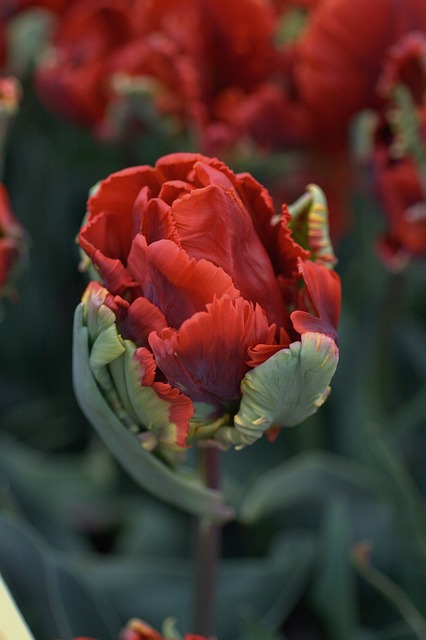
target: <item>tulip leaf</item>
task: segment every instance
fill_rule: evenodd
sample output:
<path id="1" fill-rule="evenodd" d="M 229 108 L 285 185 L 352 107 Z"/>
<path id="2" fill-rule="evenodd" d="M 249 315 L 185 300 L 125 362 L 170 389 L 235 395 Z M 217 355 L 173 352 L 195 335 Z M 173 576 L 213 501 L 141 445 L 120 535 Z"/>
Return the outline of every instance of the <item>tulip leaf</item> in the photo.
<path id="1" fill-rule="evenodd" d="M 382 475 L 363 464 L 338 455 L 323 451 L 305 451 L 260 475 L 249 488 L 240 506 L 239 513 L 240 522 L 254 523 L 275 512 L 291 508 L 298 504 L 308 504 L 310 499 L 319 504 L 324 505 L 337 486 L 342 494 L 350 496 L 362 496 L 364 501 L 369 497 L 380 498 L 386 495 L 386 483 Z"/>
<path id="2" fill-rule="evenodd" d="M 240 437 L 241 445 L 250 444 L 260 438 L 267 429 L 273 425 L 284 426 L 295 426 L 314 413 L 323 403 L 329 394 L 329 384 L 336 370 L 338 359 L 338 350 L 334 340 L 320 333 L 308 332 L 302 335 L 301 342 L 294 342 L 287 348 L 279 351 L 265 362 L 246 374 L 242 382 L 242 398 L 239 411 L 235 419 L 235 427 Z"/>
<path id="3" fill-rule="evenodd" d="M 107 640 L 111 640 L 116 637 L 120 622 L 109 602 L 96 585 L 89 585 L 82 572 L 77 573 L 65 556 L 58 555 L 29 524 L 16 518 L 2 514 L 0 518 L 0 571 L 12 593 L 22 614 L 37 638 L 68 638 L 85 633 Z"/>
<path id="4" fill-rule="evenodd" d="M 315 555 L 315 537 L 298 532 L 296 537 L 286 534 L 285 538 L 280 538 L 265 557 L 226 558 L 222 560 L 218 568 L 217 601 L 217 638 L 241 638 L 239 633 L 241 624 L 248 614 L 273 631 L 278 628 L 294 607 L 298 600 L 308 587 Z M 80 562 L 80 570 L 89 583 L 101 591 L 113 604 L 121 620 L 127 620 L 136 615 L 160 629 L 165 615 L 176 619 L 179 630 L 189 632 L 193 630 L 192 609 L 190 604 L 194 595 L 193 572 L 193 561 L 189 558 L 142 555 L 136 563 L 132 557 L 118 556 L 100 559 L 93 555 Z"/>
<path id="5" fill-rule="evenodd" d="M 322 528 L 320 535 L 319 554 L 313 583 L 310 593 L 310 598 L 315 608 L 319 614 L 327 631 L 327 637 L 331 640 L 350 640 L 354 638 L 357 624 L 357 607 L 355 577 L 350 561 L 350 554 L 352 541 L 351 522 L 351 515 L 348 503 L 339 497 L 334 497 L 330 502 L 325 512 Z"/>
<path id="6" fill-rule="evenodd" d="M 130 433 L 109 406 L 98 386 L 91 370 L 89 356 L 88 330 L 83 323 L 82 312 L 83 308 L 81 304 L 76 308 L 74 327 L 73 362 L 73 380 L 76 397 L 83 412 L 120 464 L 141 487 L 158 498 L 188 512 L 220 521 L 226 521 L 233 518 L 233 509 L 225 504 L 221 492 L 206 488 L 194 474 L 173 471 L 152 454 L 144 449 L 134 435 Z"/>

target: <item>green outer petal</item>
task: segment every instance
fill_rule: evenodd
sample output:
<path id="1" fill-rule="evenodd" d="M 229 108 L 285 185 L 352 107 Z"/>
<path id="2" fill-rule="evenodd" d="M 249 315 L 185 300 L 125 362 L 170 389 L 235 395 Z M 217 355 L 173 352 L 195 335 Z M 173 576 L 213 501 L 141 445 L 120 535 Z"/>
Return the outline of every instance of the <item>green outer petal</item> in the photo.
<path id="1" fill-rule="evenodd" d="M 114 388 L 127 416 L 135 425 L 139 425 L 138 432 L 140 429 L 140 425 L 137 414 L 133 410 L 127 386 L 125 367 L 125 351 L 124 354 L 109 364 L 108 369 Z"/>
<path id="2" fill-rule="evenodd" d="M 125 351 L 124 345 L 118 334 L 115 323 L 101 331 L 92 346 L 90 353 L 90 361 L 91 367 L 94 371 L 109 364 L 121 356 Z"/>
<path id="3" fill-rule="evenodd" d="M 265 362 L 246 374 L 242 382 L 242 398 L 239 411 L 235 418 L 235 429 L 238 434 L 239 443 L 236 442 L 237 434 L 233 435 L 233 444 L 253 444 L 271 425 L 286 426 L 293 426 L 301 422 L 314 413 L 323 403 L 328 395 L 330 381 L 336 370 L 338 359 L 338 350 L 334 340 L 320 333 L 308 332 L 302 335 L 301 342 L 293 342 L 289 348 L 283 349 L 275 354 Z"/>
<path id="4" fill-rule="evenodd" d="M 134 344 L 130 340 L 125 340 L 126 350 L 124 357 L 124 367 L 126 387 L 132 412 L 137 416 L 138 423 L 144 425 L 146 429 L 153 432 L 156 436 L 158 441 L 172 446 L 175 441 L 177 426 L 169 421 L 170 402 L 161 398 L 152 387 L 146 386 L 142 386 L 140 382 L 141 372 L 139 363 L 135 360 L 134 355 L 136 348 Z"/>
<path id="5" fill-rule="evenodd" d="M 124 426 L 110 408 L 100 391 L 92 372 L 89 361 L 88 332 L 82 321 L 83 304 L 79 304 L 76 309 L 74 323 L 73 362 L 73 381 L 76 397 L 83 412 L 122 466 L 141 487 L 158 498 L 188 512 L 201 516 L 205 516 L 222 523 L 235 517 L 233 509 L 224 504 L 222 493 L 204 487 L 196 476 L 183 476 L 167 467 L 150 453 L 144 450 L 136 438 Z"/>

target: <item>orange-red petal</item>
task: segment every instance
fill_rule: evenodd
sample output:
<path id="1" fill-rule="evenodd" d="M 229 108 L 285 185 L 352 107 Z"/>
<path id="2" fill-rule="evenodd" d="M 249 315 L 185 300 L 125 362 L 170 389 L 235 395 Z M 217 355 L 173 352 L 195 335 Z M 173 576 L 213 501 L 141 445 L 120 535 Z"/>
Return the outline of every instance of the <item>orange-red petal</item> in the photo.
<path id="1" fill-rule="evenodd" d="M 149 341 L 158 366 L 172 385 L 178 388 L 194 402 L 203 402 L 212 406 L 212 417 L 221 412 L 228 405 L 239 398 L 241 381 L 248 368 L 246 361 L 249 347 L 265 342 L 270 334 L 270 326 L 264 311 L 258 305 L 254 306 L 241 297 L 233 300 L 227 295 L 208 305 L 207 311 L 198 313 L 185 322 L 178 331 L 167 329 L 159 334 L 151 334 Z"/>
<path id="2" fill-rule="evenodd" d="M 295 329 L 301 334 L 308 332 L 315 332 L 322 333 L 332 338 L 336 341 L 338 336 L 337 329 L 339 319 L 341 302 L 341 296 L 340 279 L 336 272 L 326 268 L 321 264 L 307 260 L 299 262 L 299 270 L 305 282 L 310 298 L 318 316 L 313 315 L 307 311 L 299 310 L 294 311 L 291 315 L 291 320 Z"/>
<path id="3" fill-rule="evenodd" d="M 163 312 L 169 325 L 173 327 L 179 327 L 183 321 L 199 311 L 205 310 L 207 304 L 213 301 L 215 297 L 220 297 L 227 293 L 232 298 L 236 298 L 240 294 L 234 286 L 231 278 L 220 268 L 205 259 L 198 260 L 190 259 L 185 251 L 169 240 L 161 240 L 148 246 L 142 236 L 135 239 L 129 259 L 129 271 L 137 278 L 139 273 L 144 273 L 143 287 L 145 296 Z"/>

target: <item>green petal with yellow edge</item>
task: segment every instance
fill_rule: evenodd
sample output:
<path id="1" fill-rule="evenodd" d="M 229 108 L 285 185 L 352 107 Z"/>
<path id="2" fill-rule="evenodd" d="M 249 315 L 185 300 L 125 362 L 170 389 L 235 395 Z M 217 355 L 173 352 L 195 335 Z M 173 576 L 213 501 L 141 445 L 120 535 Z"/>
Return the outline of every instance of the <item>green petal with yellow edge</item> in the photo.
<path id="1" fill-rule="evenodd" d="M 102 394 L 91 369 L 89 357 L 89 339 L 88 330 L 83 321 L 83 305 L 79 304 L 76 310 L 74 323 L 73 362 L 73 381 L 75 393 L 81 409 L 118 461 L 134 480 L 144 489 L 158 498 L 190 513 L 211 518 L 219 522 L 226 522 L 234 517 L 234 510 L 225 504 L 221 493 L 205 487 L 194 473 L 173 471 L 153 455 L 143 448 L 136 437 L 128 431 L 110 407 Z"/>
<path id="2" fill-rule="evenodd" d="M 124 368 L 126 379 L 126 386 L 132 410 L 138 418 L 138 422 L 154 433 L 158 442 L 173 447 L 176 441 L 177 425 L 172 423 L 169 416 L 171 410 L 171 406 L 170 402 L 159 396 L 152 386 L 142 386 L 140 381 L 143 375 L 142 366 L 134 356 L 136 348 L 133 342 L 126 340 L 126 352 L 124 358 Z"/>
<path id="3" fill-rule="evenodd" d="M 336 370 L 338 359 L 338 348 L 332 339 L 320 333 L 308 332 L 302 335 L 301 342 L 295 342 L 275 354 L 265 362 L 246 374 L 241 384 L 242 396 L 239 412 L 234 419 L 234 426 L 218 433 L 218 440 L 234 445 L 238 448 L 251 444 L 261 437 L 272 425 L 288 427 L 298 424 L 317 411 L 328 396 L 330 382 Z"/>
<path id="4" fill-rule="evenodd" d="M 112 324 L 101 332 L 93 343 L 90 353 L 90 362 L 91 366 L 94 371 L 109 364 L 121 356 L 125 351 L 125 346 L 117 331 L 116 325 Z"/>
<path id="5" fill-rule="evenodd" d="M 311 252 L 311 260 L 321 263 L 328 268 L 334 268 L 337 261 L 334 252 L 329 233 L 328 212 L 327 200 L 323 191 L 316 184 L 311 184 L 306 187 L 306 192 L 294 203 L 288 207 L 292 217 L 289 225 L 293 232 L 293 236 L 296 241 Z"/>

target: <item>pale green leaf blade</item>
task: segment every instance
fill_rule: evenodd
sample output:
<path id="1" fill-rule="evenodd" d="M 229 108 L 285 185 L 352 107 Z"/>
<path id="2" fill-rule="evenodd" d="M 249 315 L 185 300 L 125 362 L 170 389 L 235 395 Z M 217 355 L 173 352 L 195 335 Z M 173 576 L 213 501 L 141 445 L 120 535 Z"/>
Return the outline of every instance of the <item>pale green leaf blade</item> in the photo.
<path id="1" fill-rule="evenodd" d="M 194 475 L 186 475 L 173 471 L 151 454 L 143 449 L 136 437 L 126 429 L 104 399 L 94 378 L 89 361 L 88 332 L 82 321 L 82 305 L 78 305 L 75 313 L 73 353 L 73 380 L 76 397 L 83 412 L 119 462 L 134 480 L 144 489 L 162 500 L 191 513 L 212 518 L 218 521 L 225 521 L 233 518 L 233 509 L 226 505 L 220 492 L 205 488 Z"/>

